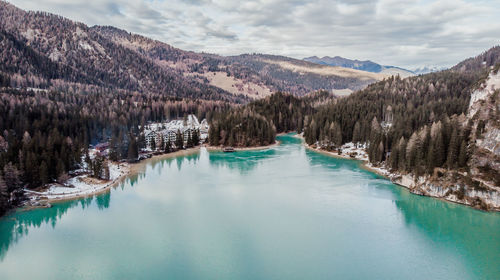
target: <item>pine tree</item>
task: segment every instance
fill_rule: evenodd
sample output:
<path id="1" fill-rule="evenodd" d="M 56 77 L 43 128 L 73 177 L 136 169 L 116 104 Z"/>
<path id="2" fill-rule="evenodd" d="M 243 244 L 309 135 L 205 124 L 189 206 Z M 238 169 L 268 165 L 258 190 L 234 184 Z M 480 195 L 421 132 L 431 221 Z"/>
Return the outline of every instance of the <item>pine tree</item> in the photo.
<path id="1" fill-rule="evenodd" d="M 49 172 L 47 164 L 44 160 L 40 165 L 39 170 L 40 179 L 43 186 L 49 182 Z"/>
<path id="2" fill-rule="evenodd" d="M 103 157 L 98 155 L 99 156 L 96 156 L 92 162 L 92 172 L 91 176 L 98 179 L 102 178 L 103 170 L 103 165 L 104 159 Z"/>
<path id="3" fill-rule="evenodd" d="M 187 144 L 186 143 L 187 148 L 189 148 L 193 147 L 193 145 L 191 133 L 192 132 L 188 131 Z"/>
<path id="4" fill-rule="evenodd" d="M 449 144 L 447 161 L 447 165 L 449 169 L 453 169 L 456 167 L 457 163 L 460 146 L 459 137 L 458 131 L 456 127 L 455 127 L 452 132 Z"/>
<path id="5" fill-rule="evenodd" d="M 337 123 L 339 122 L 335 123 L 334 138 L 333 140 L 336 146 L 341 146 L 342 144 L 342 129 L 339 123 Z"/>
<path id="6" fill-rule="evenodd" d="M 113 135 L 110 142 L 109 150 L 109 156 L 110 160 L 114 161 L 118 161 L 119 159 L 119 153 L 118 140 L 114 133 Z"/>
<path id="7" fill-rule="evenodd" d="M 105 160 L 104 161 L 102 165 L 102 179 L 105 180 L 110 180 L 110 172 L 108 162 L 109 161 Z"/>
<path id="8" fill-rule="evenodd" d="M 392 169 L 398 169 L 399 157 L 400 150 L 399 149 L 399 145 L 397 144 L 392 147 L 392 148 L 389 159 L 390 165 Z"/>
<path id="9" fill-rule="evenodd" d="M 14 192 L 12 191 L 18 190 L 22 187 L 21 176 L 21 172 L 10 162 L 4 166 L 4 176 L 3 178 L 8 187 L 9 192 Z"/>
<path id="10" fill-rule="evenodd" d="M 460 148 L 458 160 L 458 166 L 461 167 L 465 167 L 467 166 L 468 154 L 467 148 L 467 144 L 465 140 L 463 140 L 460 146 Z"/>
<path id="11" fill-rule="evenodd" d="M 138 157 L 138 150 L 137 143 L 134 136 L 132 135 L 130 135 L 129 140 L 128 152 L 127 157 L 129 161 L 136 161 Z"/>
<path id="12" fill-rule="evenodd" d="M 433 159 L 433 167 L 441 167 L 444 163 L 446 157 L 445 156 L 445 150 L 443 134 L 441 130 L 440 130 L 437 135 L 436 139 L 433 144 L 433 153 L 432 151 Z"/>
<path id="13" fill-rule="evenodd" d="M 6 210 L 10 208 L 9 201 L 9 191 L 7 185 L 2 176 L 0 176 L 0 215 L 4 214 Z"/>
<path id="14" fill-rule="evenodd" d="M 359 121 L 356 121 L 353 131 L 352 142 L 357 143 L 361 142 L 362 138 L 361 131 L 361 126 Z"/>
<path id="15" fill-rule="evenodd" d="M 151 147 L 150 147 L 152 151 L 156 151 L 156 147 L 157 149 L 156 144 L 156 139 L 153 138 L 151 142 Z"/>
<path id="16" fill-rule="evenodd" d="M 177 130 L 176 136 L 175 145 L 177 149 L 183 149 L 184 147 L 184 141 L 182 133 L 181 134 L 180 130 Z"/>
<path id="17" fill-rule="evenodd" d="M 170 140 L 171 139 L 167 139 L 167 143 L 166 141 L 164 150 L 166 153 L 170 153 L 172 150 L 172 146 Z"/>
<path id="18" fill-rule="evenodd" d="M 406 171 L 407 160 L 406 159 L 407 149 L 407 145 L 406 141 L 404 137 L 401 137 L 401 138 L 399 142 L 399 158 L 398 169 L 401 171 Z"/>

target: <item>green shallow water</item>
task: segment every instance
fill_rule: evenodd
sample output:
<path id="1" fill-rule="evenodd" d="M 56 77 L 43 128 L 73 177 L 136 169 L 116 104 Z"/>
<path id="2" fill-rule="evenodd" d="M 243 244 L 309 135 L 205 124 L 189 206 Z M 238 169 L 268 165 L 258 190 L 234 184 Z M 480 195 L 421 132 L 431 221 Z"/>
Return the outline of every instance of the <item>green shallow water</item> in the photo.
<path id="1" fill-rule="evenodd" d="M 89 198 L 54 204 L 53 208 L 14 213 L 0 220 L 0 279 L 500 279 L 500 214 L 484 212 L 430 198 L 416 196 L 380 177 L 361 169 L 357 162 L 332 158 L 304 149 L 299 140 L 288 135 L 280 138 L 282 145 L 267 150 L 226 153 L 202 151 L 195 155 L 160 161 L 148 165 L 146 172 L 130 179 L 108 193 Z"/>

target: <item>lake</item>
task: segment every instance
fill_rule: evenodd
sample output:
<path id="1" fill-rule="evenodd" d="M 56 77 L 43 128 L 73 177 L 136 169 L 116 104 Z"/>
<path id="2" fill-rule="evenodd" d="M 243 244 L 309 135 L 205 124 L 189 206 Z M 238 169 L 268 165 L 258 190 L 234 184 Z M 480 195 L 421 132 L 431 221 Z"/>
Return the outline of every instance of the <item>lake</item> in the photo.
<path id="1" fill-rule="evenodd" d="M 16 212 L 0 219 L 0 279 L 340 279 L 500 279 L 500 214 L 483 212 L 463 206 L 413 194 L 383 178 L 362 169 L 359 162 L 333 158 L 305 149 L 299 139 L 286 135 L 280 137 L 281 145 L 264 150 L 229 153 L 202 151 L 198 154 L 148 163 L 145 172 L 131 177 L 116 188 L 98 196 L 53 204 L 52 208 Z"/>

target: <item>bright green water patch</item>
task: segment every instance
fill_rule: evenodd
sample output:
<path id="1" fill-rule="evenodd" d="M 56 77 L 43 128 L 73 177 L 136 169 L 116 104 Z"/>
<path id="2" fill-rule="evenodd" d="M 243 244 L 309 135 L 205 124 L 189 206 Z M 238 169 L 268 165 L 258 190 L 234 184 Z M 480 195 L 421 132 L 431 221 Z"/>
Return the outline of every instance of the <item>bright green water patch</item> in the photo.
<path id="1" fill-rule="evenodd" d="M 305 150 L 298 139 L 283 135 L 281 145 L 268 150 L 227 153 L 201 151 L 200 154 L 166 160 L 149 165 L 146 171 L 106 194 L 95 197 L 54 204 L 54 208 L 15 213 L 0 219 L 0 279 L 498 279 L 500 275 L 500 214 L 482 212 L 462 206 L 414 195 L 376 175 L 362 170 L 355 161 L 336 159 Z"/>

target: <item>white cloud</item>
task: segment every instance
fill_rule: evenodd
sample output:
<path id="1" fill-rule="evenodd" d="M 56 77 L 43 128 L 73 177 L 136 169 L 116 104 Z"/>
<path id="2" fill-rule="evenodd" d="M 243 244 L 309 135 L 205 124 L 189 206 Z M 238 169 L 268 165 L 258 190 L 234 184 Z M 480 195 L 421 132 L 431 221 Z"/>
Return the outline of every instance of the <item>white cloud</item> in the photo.
<path id="1" fill-rule="evenodd" d="M 91 25 L 111 25 L 154 38 L 184 49 L 230 55 L 257 52 L 284 55 L 300 58 L 315 55 L 343 56 L 349 58 L 368 59 L 388 65 L 395 65 L 410 68 L 423 65 L 450 66 L 468 57 L 478 54 L 500 42 L 500 1 L 476 1 L 454 0 L 435 1 L 425 0 L 384 0 L 374 1 L 366 0 L 344 1 L 312 0 L 251 0 L 247 1 L 221 0 L 167 0 L 163 1 L 153 0 L 11 0 L 12 3 L 24 9 L 49 11 Z"/>

